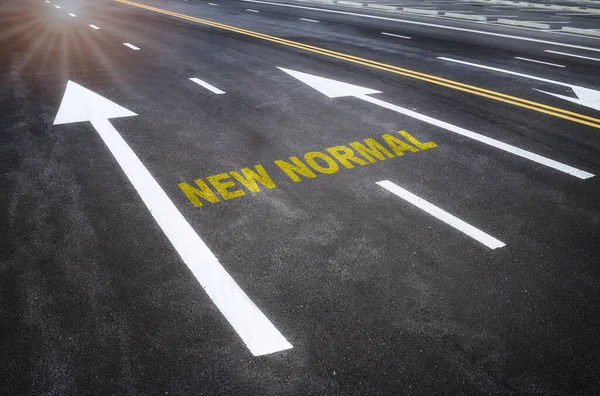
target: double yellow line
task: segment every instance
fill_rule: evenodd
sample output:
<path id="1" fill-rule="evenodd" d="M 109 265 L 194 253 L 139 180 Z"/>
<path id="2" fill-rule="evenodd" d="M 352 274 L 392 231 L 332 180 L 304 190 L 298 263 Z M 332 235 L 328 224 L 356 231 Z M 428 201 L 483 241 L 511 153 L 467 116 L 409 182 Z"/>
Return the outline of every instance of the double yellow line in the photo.
<path id="1" fill-rule="evenodd" d="M 600 119 L 562 109 L 494 91 L 419 72 L 334 51 L 248 30 L 186 15 L 126 0 L 115 0 L 118 2 L 183 19 L 224 30 L 230 31 L 295 48 L 358 64 L 431 83 L 495 100 L 575 122 L 581 124 L 590 126 L 600 129 Z"/>

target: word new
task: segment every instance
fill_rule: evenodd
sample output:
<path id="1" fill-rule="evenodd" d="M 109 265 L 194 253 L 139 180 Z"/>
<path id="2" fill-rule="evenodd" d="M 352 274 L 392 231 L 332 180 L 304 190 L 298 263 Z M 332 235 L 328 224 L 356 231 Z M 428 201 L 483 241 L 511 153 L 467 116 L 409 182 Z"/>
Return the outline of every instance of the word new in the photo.
<path id="1" fill-rule="evenodd" d="M 348 169 L 352 169 L 357 165 L 363 166 L 401 156 L 406 152 L 418 152 L 437 147 L 434 142 L 422 143 L 403 129 L 399 133 L 408 143 L 391 134 L 385 134 L 381 136 L 382 143 L 372 138 L 365 139 L 361 142 L 355 141 L 348 144 L 330 147 L 322 151 L 312 151 L 305 153 L 302 159 L 297 156 L 292 156 L 287 160 L 275 160 L 274 163 L 279 170 L 278 176 L 285 176 L 295 182 L 300 182 L 304 179 L 314 179 L 320 174 L 333 174 L 338 172 L 341 166 Z M 206 182 L 200 178 L 195 180 L 195 186 L 187 183 L 179 183 L 178 186 L 195 207 L 203 207 L 203 202 L 216 203 L 226 200 L 245 196 L 247 192 L 257 193 L 261 191 L 261 186 L 268 189 L 276 188 L 276 184 L 271 176 L 261 164 L 256 164 L 253 169 L 244 167 L 239 172 L 235 170 L 206 177 Z"/>

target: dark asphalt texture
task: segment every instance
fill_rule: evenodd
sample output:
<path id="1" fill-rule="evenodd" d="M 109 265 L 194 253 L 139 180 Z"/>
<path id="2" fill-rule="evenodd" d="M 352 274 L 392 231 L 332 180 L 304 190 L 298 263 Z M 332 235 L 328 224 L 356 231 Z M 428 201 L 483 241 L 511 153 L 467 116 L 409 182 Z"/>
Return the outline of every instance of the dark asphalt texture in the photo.
<path id="1" fill-rule="evenodd" d="M 0 395 L 384 395 L 485 394 L 594 395 L 600 393 L 600 176 L 582 180 L 352 97 L 330 99 L 277 69 L 283 67 L 380 90 L 376 97 L 596 174 L 600 174 L 600 129 L 445 87 L 106 0 L 77 4 L 64 1 L 60 10 L 42 1 L 2 0 L 0 10 Z M 542 52 L 562 47 L 343 15 L 223 0 L 216 7 L 199 0 L 144 0 L 145 4 L 415 70 L 565 109 L 597 118 L 600 112 L 535 91 L 534 88 L 572 96 L 568 88 L 440 61 L 435 57 L 446 56 L 600 90 L 600 63 Z M 194 278 L 90 123 L 52 125 L 69 79 L 139 114 L 111 122 L 238 284 L 291 343 L 293 349 L 254 358 Z M 402 128 L 423 142 L 434 141 L 439 147 L 372 164 L 294 183 L 283 175 L 272 161 L 396 132 Z M 195 209 L 177 184 L 262 163 L 278 187 Z M 507 244 L 493 251 L 374 184 L 388 179 Z M 549 33 L 439 20 L 441 24 L 547 39 Z M 598 48 L 598 40 L 552 34 L 552 41 Z M 514 55 L 564 64 L 564 69 L 516 61 Z M 218 96 L 188 80 L 197 77 L 227 92 Z M 381 31 L 412 36 L 412 41 L 380 36 Z M 564 52 L 600 57 L 598 53 L 562 48 Z M 299 22 L 299 17 L 318 19 L 320 23 Z M 124 41 L 141 48 L 133 52 Z"/>

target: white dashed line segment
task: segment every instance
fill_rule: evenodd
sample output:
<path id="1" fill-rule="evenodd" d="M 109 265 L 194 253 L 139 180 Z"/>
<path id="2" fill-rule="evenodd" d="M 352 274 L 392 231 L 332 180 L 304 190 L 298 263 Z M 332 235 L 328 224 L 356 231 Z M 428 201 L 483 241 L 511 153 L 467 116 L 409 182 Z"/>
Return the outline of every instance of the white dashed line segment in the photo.
<path id="1" fill-rule="evenodd" d="M 129 48 L 136 51 L 140 50 L 141 49 L 129 43 L 124 43 L 122 44 Z"/>
<path id="2" fill-rule="evenodd" d="M 197 78 L 190 78 L 190 80 L 207 89 L 216 94 L 225 94 L 225 92 L 204 81 Z"/>
<path id="3" fill-rule="evenodd" d="M 536 60 L 527 58 L 519 57 L 515 57 L 515 59 L 517 59 L 525 61 L 537 63 L 551 66 L 563 68 L 567 66 L 552 63 Z"/>
<path id="4" fill-rule="evenodd" d="M 394 37 L 406 39 L 411 39 L 411 37 L 395 34 L 388 33 L 384 32 L 381 32 L 382 35 Z"/>
<path id="5" fill-rule="evenodd" d="M 375 183 L 387 190 L 440 220 L 467 235 L 491 249 L 496 249 L 506 246 L 504 243 L 471 225 L 417 196 L 397 185 L 387 180 Z"/>
<path id="6" fill-rule="evenodd" d="M 544 52 L 545 52 L 562 55 L 572 57 L 596 61 L 600 62 L 600 58 L 596 58 L 579 55 L 561 52 L 550 50 L 544 50 Z"/>

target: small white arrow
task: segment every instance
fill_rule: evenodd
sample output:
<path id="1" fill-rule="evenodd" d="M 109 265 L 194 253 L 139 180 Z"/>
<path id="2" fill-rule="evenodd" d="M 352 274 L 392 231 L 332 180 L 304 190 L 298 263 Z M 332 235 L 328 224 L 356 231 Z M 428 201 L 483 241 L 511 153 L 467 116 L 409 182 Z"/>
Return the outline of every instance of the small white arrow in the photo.
<path id="1" fill-rule="evenodd" d="M 583 87 L 572 85 L 565 85 L 571 88 L 577 97 L 573 98 L 568 96 L 558 94 L 536 89 L 534 90 L 544 93 L 581 105 L 600 111 L 600 91 L 595 90 Z"/>
<path id="2" fill-rule="evenodd" d="M 305 73 L 279 67 L 279 69 L 301 81 L 327 96 L 331 98 L 346 97 L 351 96 L 371 103 L 439 127 L 451 132 L 461 135 L 532 161 L 566 173 L 582 179 L 587 179 L 595 175 L 547 158 L 494 139 L 448 123 L 384 101 L 367 95 L 379 93 L 382 92 Z"/>
<path id="3" fill-rule="evenodd" d="M 89 121 L 96 130 L 137 191 L 154 218 L 190 270 L 220 311 L 226 318 L 250 350 L 253 355 L 258 356 L 292 348 L 292 346 L 248 297 L 223 267 L 215 256 L 186 220 L 143 164 L 121 136 L 108 120 L 112 118 L 135 116 L 136 114 L 73 82 L 69 81 L 55 121 L 54 125 Z"/>
<path id="4" fill-rule="evenodd" d="M 577 97 L 577 98 L 561 95 L 533 88 L 534 90 L 554 96 L 571 102 L 597 110 L 600 110 L 600 91 L 554 80 L 539 77 L 513 71 L 464 61 L 445 57 L 438 57 L 437 59 L 470 66 L 478 68 L 516 76 L 529 79 L 571 88 Z"/>

